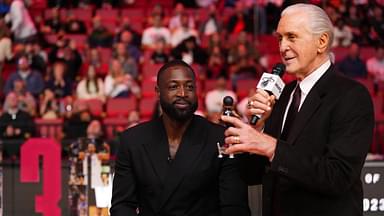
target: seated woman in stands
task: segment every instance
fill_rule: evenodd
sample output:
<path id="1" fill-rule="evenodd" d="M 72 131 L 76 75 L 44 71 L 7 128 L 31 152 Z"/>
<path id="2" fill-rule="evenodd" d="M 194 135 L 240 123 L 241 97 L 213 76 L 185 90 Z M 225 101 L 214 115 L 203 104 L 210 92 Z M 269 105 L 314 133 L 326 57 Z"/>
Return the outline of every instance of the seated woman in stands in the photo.
<path id="1" fill-rule="evenodd" d="M 91 65 L 89 65 L 86 76 L 81 80 L 77 86 L 76 93 L 77 91 L 77 98 L 80 99 L 98 99 L 104 102 L 105 101 L 104 88 L 104 84 L 102 79 L 98 77 L 97 78 L 95 67 Z"/>
<path id="2" fill-rule="evenodd" d="M 141 96 L 140 95 L 140 88 L 133 78 L 128 74 L 124 74 L 121 63 L 118 59 L 113 59 L 111 63 L 111 65 L 109 73 L 106 77 L 104 83 L 104 91 L 105 95 L 109 98 L 113 98 L 128 97 L 132 94 L 137 97 Z"/>

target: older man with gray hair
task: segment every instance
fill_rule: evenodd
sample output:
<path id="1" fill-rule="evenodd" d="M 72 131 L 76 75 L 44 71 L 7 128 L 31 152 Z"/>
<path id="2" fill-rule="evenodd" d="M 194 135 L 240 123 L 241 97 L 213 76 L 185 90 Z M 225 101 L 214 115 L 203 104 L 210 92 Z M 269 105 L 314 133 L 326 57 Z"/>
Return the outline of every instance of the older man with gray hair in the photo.
<path id="1" fill-rule="evenodd" d="M 278 101 L 263 90 L 257 90 L 256 94 L 249 99 L 247 114 L 263 116 L 254 127 L 233 117 L 222 116 L 222 120 L 235 125 L 225 131 L 225 142 L 233 147 L 226 149 L 227 154 L 245 152 L 240 156 L 243 175 L 250 185 L 263 183 L 263 216 L 277 215 L 292 216 L 342 216 L 363 215 L 362 204 L 363 195 L 360 177 L 362 167 L 372 140 L 374 121 L 372 101 L 366 87 L 337 73 L 330 60 L 329 52 L 333 38 L 333 27 L 327 14 L 319 7 L 309 4 L 296 4 L 286 8 L 282 13 L 276 32 L 279 41 L 280 55 L 288 73 L 296 76 L 296 80 L 286 85 Z"/>

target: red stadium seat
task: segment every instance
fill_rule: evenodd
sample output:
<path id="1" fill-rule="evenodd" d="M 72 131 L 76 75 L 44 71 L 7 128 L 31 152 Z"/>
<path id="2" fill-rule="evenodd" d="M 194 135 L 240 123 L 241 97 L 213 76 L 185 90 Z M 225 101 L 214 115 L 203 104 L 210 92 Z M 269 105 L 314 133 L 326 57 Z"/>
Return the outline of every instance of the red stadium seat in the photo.
<path id="1" fill-rule="evenodd" d="M 155 97 L 156 95 L 155 88 L 156 84 L 156 80 L 154 79 L 145 79 L 144 81 L 143 79 L 141 86 L 142 96 L 145 97 Z"/>
<path id="2" fill-rule="evenodd" d="M 37 118 L 36 117 L 35 122 L 39 136 L 48 138 L 59 139 L 61 138 L 62 129 L 63 119 L 59 118 L 55 119 L 47 119 Z"/>
<path id="3" fill-rule="evenodd" d="M 128 123 L 128 119 L 127 118 L 117 117 L 108 117 L 110 118 L 105 118 L 103 121 L 106 131 L 106 138 L 108 139 L 112 139 L 116 134 L 116 132 L 119 132 L 123 130 L 127 127 Z"/>
<path id="4" fill-rule="evenodd" d="M 348 48 L 346 47 L 335 47 L 331 49 L 333 50 L 332 51 L 335 57 L 335 61 L 336 63 L 340 61 L 345 58 L 348 54 Z"/>
<path id="5" fill-rule="evenodd" d="M 103 107 L 104 105 L 103 101 L 102 101 L 98 99 L 80 99 L 76 100 L 75 104 L 78 103 L 83 103 L 87 104 L 90 111 L 94 116 L 100 116 L 102 115 L 104 111 Z"/>
<path id="6" fill-rule="evenodd" d="M 106 21 L 104 20 L 113 21 L 117 21 L 119 18 L 119 10 L 117 9 L 100 9 L 96 10 L 96 15 L 100 16 L 101 20 Z"/>
<path id="7" fill-rule="evenodd" d="M 240 100 L 245 97 L 249 94 L 249 90 L 252 88 L 256 88 L 257 84 L 259 80 L 255 79 L 249 79 L 245 80 L 238 80 L 237 83 L 237 88 L 236 93 L 238 97 L 238 100 Z"/>
<path id="8" fill-rule="evenodd" d="M 130 97 L 128 98 L 113 98 L 108 100 L 106 104 L 106 115 L 109 117 L 127 117 L 131 111 L 135 110 L 137 107 L 136 97 Z"/>
<path id="9" fill-rule="evenodd" d="M 141 8 L 126 8 L 121 10 L 121 16 L 126 16 L 130 18 L 135 17 L 140 17 L 142 20 L 143 18 L 144 13 L 145 15 L 145 10 Z"/>
<path id="10" fill-rule="evenodd" d="M 142 69 L 142 78 L 143 80 L 148 79 L 156 80 L 158 70 L 161 68 L 162 64 L 154 64 L 147 62 L 148 63 L 144 63 Z"/>
<path id="11" fill-rule="evenodd" d="M 150 118 L 154 110 L 155 105 L 157 100 L 157 97 L 146 97 L 141 99 L 139 109 L 141 118 L 148 119 Z"/>
<path id="12" fill-rule="evenodd" d="M 68 13 L 73 13 L 76 18 L 82 21 L 87 22 L 91 22 L 92 18 L 92 13 L 94 12 L 90 9 L 78 8 L 75 8 L 71 9 L 61 9 L 60 13 L 63 18 L 68 16 Z"/>
<path id="13" fill-rule="evenodd" d="M 217 80 L 213 79 L 208 79 L 204 81 L 204 92 L 206 93 L 211 90 L 215 88 L 216 88 L 216 86 Z M 229 81 L 227 81 L 226 85 L 226 89 L 231 90 L 232 86 L 231 87 L 231 82 Z"/>
<path id="14" fill-rule="evenodd" d="M 278 41 L 276 37 L 272 35 L 259 35 L 257 38 L 258 43 L 257 47 L 258 51 L 262 54 L 279 54 L 279 45 Z"/>
<path id="15" fill-rule="evenodd" d="M 97 48 L 99 49 L 101 61 L 102 63 L 109 64 L 111 60 L 112 54 L 112 49 L 110 48 L 106 48 L 101 47 Z"/>

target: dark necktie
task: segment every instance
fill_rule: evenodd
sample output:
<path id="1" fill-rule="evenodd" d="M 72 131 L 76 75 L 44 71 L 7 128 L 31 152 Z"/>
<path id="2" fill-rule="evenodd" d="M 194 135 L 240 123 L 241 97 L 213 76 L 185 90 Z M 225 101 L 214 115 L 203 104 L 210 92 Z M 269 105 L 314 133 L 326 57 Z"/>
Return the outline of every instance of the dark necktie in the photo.
<path id="1" fill-rule="evenodd" d="M 293 123 L 295 119 L 298 112 L 300 106 L 301 96 L 301 90 L 299 84 L 297 84 L 297 85 L 294 92 L 291 104 L 290 105 L 286 118 L 284 126 L 282 133 L 280 137 L 283 140 L 287 140 L 289 135 L 290 130 L 292 129 Z"/>

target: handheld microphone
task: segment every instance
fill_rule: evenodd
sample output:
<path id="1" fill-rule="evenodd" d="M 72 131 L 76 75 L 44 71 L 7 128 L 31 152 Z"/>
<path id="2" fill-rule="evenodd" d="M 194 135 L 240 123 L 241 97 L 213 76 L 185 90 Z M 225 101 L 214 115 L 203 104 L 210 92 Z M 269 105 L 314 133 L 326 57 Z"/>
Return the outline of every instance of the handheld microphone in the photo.
<path id="1" fill-rule="evenodd" d="M 225 96 L 223 99 L 223 110 L 222 114 L 226 116 L 234 116 L 232 112 L 233 112 L 234 99 L 230 96 Z M 229 127 L 232 125 L 230 125 L 223 123 L 225 127 Z"/>
<path id="2" fill-rule="evenodd" d="M 274 95 L 278 100 L 280 96 L 285 85 L 281 78 L 283 75 L 285 71 L 285 65 L 281 63 L 277 63 L 273 68 L 271 73 L 263 73 L 263 74 L 257 86 L 258 89 L 261 89 L 266 91 L 270 94 L 268 95 Z M 253 115 L 251 118 L 250 123 L 251 125 L 255 125 L 257 122 L 261 117 L 260 115 Z"/>

